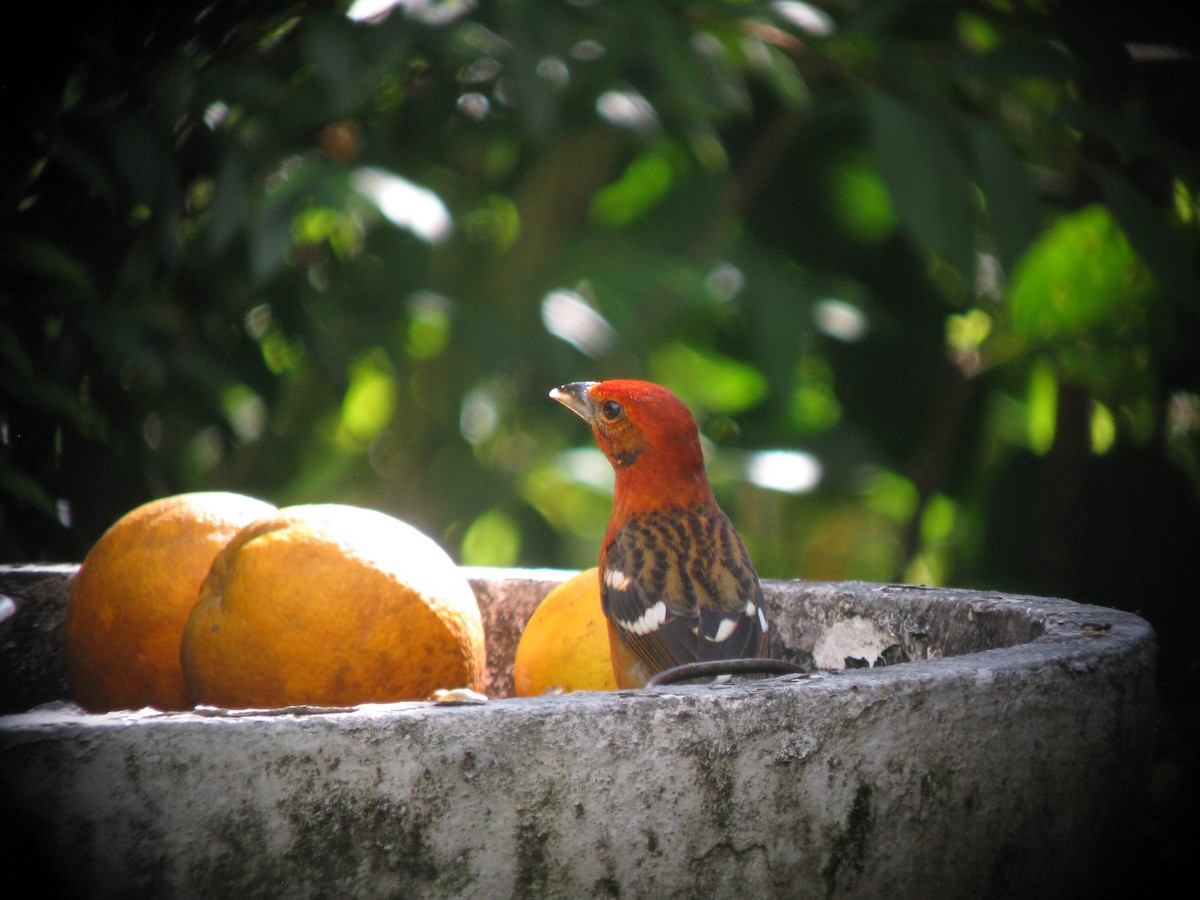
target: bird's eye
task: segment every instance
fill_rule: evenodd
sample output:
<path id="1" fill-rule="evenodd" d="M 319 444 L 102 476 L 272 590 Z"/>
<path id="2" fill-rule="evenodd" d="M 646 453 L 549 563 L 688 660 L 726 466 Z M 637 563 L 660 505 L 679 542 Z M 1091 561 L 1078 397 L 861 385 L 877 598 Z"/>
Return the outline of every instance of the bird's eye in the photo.
<path id="1" fill-rule="evenodd" d="M 623 414 L 623 407 L 619 402 L 610 399 L 603 402 L 600 407 L 601 416 L 606 420 L 611 422 L 620 418 Z"/>

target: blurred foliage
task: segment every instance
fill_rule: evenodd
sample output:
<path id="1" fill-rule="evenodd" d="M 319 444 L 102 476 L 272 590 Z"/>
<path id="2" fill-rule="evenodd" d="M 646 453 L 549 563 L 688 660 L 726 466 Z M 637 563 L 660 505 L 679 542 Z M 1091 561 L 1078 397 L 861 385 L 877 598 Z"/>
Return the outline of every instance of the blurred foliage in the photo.
<path id="1" fill-rule="evenodd" d="M 718 495 L 738 523 L 764 576 L 955 583 L 1063 595 L 1194 623 L 1193 605 L 1171 600 L 1200 573 L 1200 285 L 1196 265 L 1200 212 L 1195 59 L 1161 51 L 1178 34 L 1144 9 L 1039 0 L 831 0 L 820 2 L 416 0 L 387 4 L 220 1 L 89 10 L 69 27 L 47 21 L 41 67 L 5 62 L 10 140 L 0 236 L 0 549 L 7 560 L 80 559 L 106 526 L 139 501 L 177 491 L 228 487 L 282 503 L 335 500 L 382 508 L 423 528 L 466 564 L 590 566 L 607 515 L 611 476 L 582 426 L 546 398 L 549 388 L 570 380 L 634 375 L 667 383 L 698 413 Z"/>
<path id="2" fill-rule="evenodd" d="M 35 24 L 5 29 L 1 99 L 6 131 L 0 221 L 0 552 L 7 561 L 78 560 L 116 517 L 151 497 L 193 489 L 231 488 L 277 502 L 336 501 L 377 507 L 422 527 L 465 564 L 591 566 L 609 509 L 611 473 L 582 425 L 545 396 L 565 381 L 632 375 L 663 381 L 692 405 L 703 429 L 715 488 L 766 577 L 916 581 L 1060 595 L 1144 613 L 1157 627 L 1171 686 L 1195 691 L 1195 587 L 1200 570 L 1200 178 L 1197 43 L 1166 5 L 1069 0 L 816 0 L 812 3 L 702 0 L 409 0 L 388 6 L 287 0 L 217 0 L 28 10 Z"/>

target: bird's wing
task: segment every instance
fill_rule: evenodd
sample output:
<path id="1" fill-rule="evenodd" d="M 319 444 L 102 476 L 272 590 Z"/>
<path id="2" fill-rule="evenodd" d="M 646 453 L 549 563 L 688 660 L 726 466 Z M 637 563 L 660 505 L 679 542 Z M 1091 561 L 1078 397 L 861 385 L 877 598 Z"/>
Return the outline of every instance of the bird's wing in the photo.
<path id="1" fill-rule="evenodd" d="M 722 511 L 716 505 L 707 508 L 663 511 L 633 518 L 616 531 L 605 550 L 600 577 L 604 610 L 610 621 L 638 656 L 656 671 L 689 662 L 767 656 L 766 624 L 761 586 L 739 537 Z"/>

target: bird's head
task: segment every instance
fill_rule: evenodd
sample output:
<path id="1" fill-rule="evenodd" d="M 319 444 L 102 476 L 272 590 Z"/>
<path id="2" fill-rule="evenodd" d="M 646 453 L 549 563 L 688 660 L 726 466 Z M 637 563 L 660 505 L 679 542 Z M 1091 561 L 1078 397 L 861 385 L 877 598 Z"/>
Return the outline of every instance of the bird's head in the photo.
<path id="1" fill-rule="evenodd" d="M 642 381 L 620 379 L 598 382 L 574 382 L 551 390 L 550 396 L 591 424 L 597 444 L 617 472 L 618 496 L 644 494 L 646 501 L 668 501 L 682 505 L 703 500 L 711 495 L 704 471 L 704 461 L 695 420 L 685 404 L 674 393 L 659 385 Z"/>

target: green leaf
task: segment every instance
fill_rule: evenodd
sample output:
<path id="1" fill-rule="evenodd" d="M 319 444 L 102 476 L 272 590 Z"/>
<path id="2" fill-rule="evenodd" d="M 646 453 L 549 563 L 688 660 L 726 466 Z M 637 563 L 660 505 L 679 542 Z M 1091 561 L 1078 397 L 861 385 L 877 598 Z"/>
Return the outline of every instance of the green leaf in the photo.
<path id="1" fill-rule="evenodd" d="M 646 152 L 631 161 L 619 179 L 601 190 L 593 197 L 590 210 L 591 218 L 599 224 L 610 227 L 622 227 L 628 225 L 642 217 L 667 195 L 675 181 L 675 174 L 670 160 L 663 154 L 656 152 Z"/>
<path id="2" fill-rule="evenodd" d="M 306 59 L 318 76 L 318 82 L 325 90 L 328 107 L 326 114 L 331 117 L 350 113 L 365 97 L 361 80 L 362 67 L 353 38 L 353 27 L 343 17 L 309 16 L 300 36 Z"/>
<path id="3" fill-rule="evenodd" d="M 1111 210 L 1137 253 L 1155 273 L 1163 287 L 1195 314 L 1200 313 L 1200 279 L 1178 236 L 1165 221 L 1164 212 L 1125 178 L 1115 173 L 1099 172 L 1097 176 Z"/>
<path id="4" fill-rule="evenodd" d="M 842 29 L 843 34 L 852 34 L 859 31 L 871 34 L 886 32 L 908 13 L 914 4 L 914 0 L 878 0 L 872 3 L 855 4 L 843 24 Z"/>
<path id="5" fill-rule="evenodd" d="M 251 274 L 255 282 L 263 283 L 276 274 L 283 265 L 291 243 L 292 234 L 291 217 L 282 202 L 266 202 L 250 222 L 248 232 Z"/>
<path id="6" fill-rule="evenodd" d="M 893 198 L 903 226 L 919 248 L 945 260 L 966 277 L 974 272 L 974 220 L 965 156 L 946 123 L 912 105 L 875 90 L 866 93 L 866 106 L 874 151 L 885 182 Z"/>
<path id="7" fill-rule="evenodd" d="M 763 74 L 783 102 L 789 106 L 798 107 L 811 102 L 811 92 L 802 74 L 789 55 L 774 47 L 767 47 L 766 51 L 770 63 L 764 67 Z"/>
<path id="8" fill-rule="evenodd" d="M 1089 134 L 1097 139 L 1108 143 L 1123 157 L 1131 155 L 1138 156 L 1175 174 L 1184 176 L 1193 182 L 1200 181 L 1200 157 L 1193 151 L 1165 138 L 1135 119 L 1095 105 L 1064 103 L 1059 114 L 1064 124 Z"/>
<path id="9" fill-rule="evenodd" d="M 1065 51 L 1045 40 L 1015 39 L 1004 42 L 985 54 L 963 56 L 954 67 L 955 71 L 963 75 L 978 76 L 982 75 L 1057 80 L 1064 80 L 1077 76 L 1079 66 Z"/>
<path id="10" fill-rule="evenodd" d="M 210 225 L 208 232 L 208 251 L 216 257 L 226 248 L 242 226 L 249 207 L 248 200 L 252 190 L 246 160 L 241 153 L 231 151 L 224 156 L 215 182 L 212 202 L 209 206 Z"/>
<path id="11" fill-rule="evenodd" d="M 1022 161 L 1001 132 L 990 124 L 976 120 L 967 127 L 966 134 L 970 142 L 979 184 L 985 196 L 987 217 L 999 257 L 1006 270 L 1011 272 L 1036 235 L 1037 217 L 1037 203 L 1035 191 Z"/>
<path id="12" fill-rule="evenodd" d="M 0 241 L 0 264 L 11 271 L 28 274 L 58 288 L 65 289 L 65 295 L 73 295 L 81 299 L 94 299 L 95 287 L 92 273 L 86 261 L 52 241 L 38 236 L 23 236 L 5 235 Z M 64 295 L 64 291 L 56 291 L 55 295 L 61 299 Z"/>
<path id="13" fill-rule="evenodd" d="M 48 517 L 54 519 L 58 517 L 57 505 L 54 499 L 38 481 L 27 473 L 11 467 L 5 459 L 0 458 L 0 494 L 4 494 L 39 511 Z"/>

